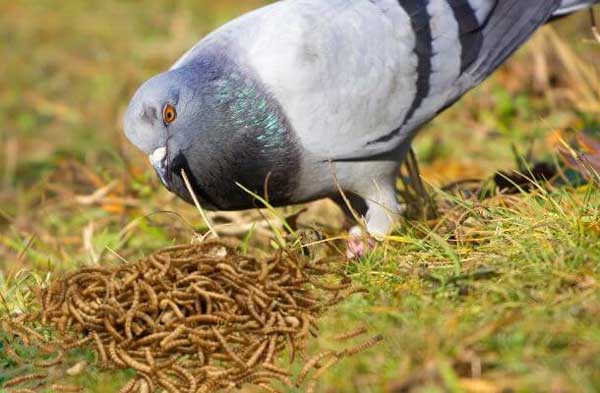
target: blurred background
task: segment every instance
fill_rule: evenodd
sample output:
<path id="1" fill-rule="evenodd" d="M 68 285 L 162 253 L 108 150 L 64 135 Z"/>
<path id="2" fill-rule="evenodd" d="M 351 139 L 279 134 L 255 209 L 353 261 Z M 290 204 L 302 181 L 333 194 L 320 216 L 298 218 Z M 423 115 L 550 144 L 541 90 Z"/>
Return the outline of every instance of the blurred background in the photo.
<path id="1" fill-rule="evenodd" d="M 173 198 L 160 185 L 146 159 L 129 144 L 122 132 L 122 115 L 131 96 L 142 82 L 166 68 L 207 33 L 236 16 L 267 3 L 259 0 L 160 0 L 143 2 L 130 0 L 81 1 L 19 0 L 0 2 L 0 279 L 7 281 L 23 269 L 64 270 L 87 264 L 115 262 L 116 255 L 131 259 L 172 243 L 189 241 L 195 230 L 202 230 L 202 221 L 194 209 Z M 538 161 L 554 161 L 560 136 L 576 130 L 588 130 L 592 135 L 600 130 L 600 44 L 592 39 L 588 13 L 567 17 L 541 30 L 523 50 L 489 80 L 424 129 L 417 140 L 417 153 L 425 180 L 436 188 L 462 179 L 483 179 L 493 177 L 496 172 L 517 169 L 518 155 L 527 155 Z M 342 227 L 343 219 L 339 211 L 326 202 L 312 204 L 304 221 L 327 228 L 333 234 Z M 253 213 L 213 214 L 218 222 L 249 223 Z M 268 243 L 258 237 L 253 244 L 268 253 Z M 388 381 L 400 366 L 396 363 L 385 369 Z M 364 381 L 353 381 L 352 387 L 362 386 L 376 377 L 371 375 Z M 338 380 L 333 379 L 328 391 L 336 391 Z M 233 236 L 244 235 L 232 228 Z M 167 210 L 179 213 L 158 213 Z"/>

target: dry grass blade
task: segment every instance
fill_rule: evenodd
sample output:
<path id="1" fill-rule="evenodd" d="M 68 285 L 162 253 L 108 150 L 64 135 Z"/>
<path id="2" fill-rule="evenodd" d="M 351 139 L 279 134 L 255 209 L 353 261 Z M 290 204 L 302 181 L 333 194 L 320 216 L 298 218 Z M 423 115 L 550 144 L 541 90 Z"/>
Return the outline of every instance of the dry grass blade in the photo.
<path id="1" fill-rule="evenodd" d="M 591 22 L 592 28 L 592 32 L 597 42 L 600 43 L 600 33 L 598 29 L 597 18 L 596 20 L 595 10 L 591 7 L 589 11 L 590 13 Z"/>
<path id="2" fill-rule="evenodd" d="M 182 169 L 181 174 L 187 189 L 190 194 L 191 195 L 195 205 L 209 229 L 209 232 L 213 234 L 217 238 L 219 237 L 218 233 L 215 231 L 209 219 L 201 205 L 194 191 L 190 181 L 184 169 Z"/>

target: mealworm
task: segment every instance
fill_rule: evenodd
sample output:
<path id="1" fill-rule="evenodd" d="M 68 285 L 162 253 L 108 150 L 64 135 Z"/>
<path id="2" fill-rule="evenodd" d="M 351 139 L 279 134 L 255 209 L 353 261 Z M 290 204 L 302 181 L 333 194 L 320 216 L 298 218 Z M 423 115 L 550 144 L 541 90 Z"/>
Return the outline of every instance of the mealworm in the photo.
<path id="1" fill-rule="evenodd" d="M 267 286 L 277 285 L 281 285 L 287 282 L 291 279 L 291 276 L 287 273 L 275 280 L 269 280 L 271 281 L 267 283 Z"/>
<path id="2" fill-rule="evenodd" d="M 100 273 L 90 270 L 83 270 L 70 275 L 67 281 L 57 281 L 41 294 L 43 306 L 41 316 L 52 327 L 59 328 L 67 338 L 58 340 L 59 345 L 68 348 L 82 347 L 92 340 L 97 362 L 112 368 L 133 368 L 138 374 L 126 390 L 149 393 L 161 388 L 171 393 L 180 391 L 196 393 L 239 388 L 245 383 L 251 383 L 272 392 L 269 384 L 275 379 L 291 385 L 289 370 L 274 365 L 276 359 L 287 349 L 293 361 L 298 353 L 303 359 L 310 334 L 317 335 L 316 320 L 329 304 L 337 303 L 354 291 L 361 291 L 342 280 L 339 284 L 333 282 L 334 277 L 327 276 L 320 280 L 315 276 L 330 274 L 330 265 L 294 260 L 290 253 L 278 252 L 268 259 L 259 259 L 238 255 L 234 249 L 217 242 L 206 242 L 200 245 L 175 247 L 168 251 L 163 250 L 135 264 L 105 269 Z M 338 353 L 329 351 L 317 359 L 313 357 L 306 362 L 301 377 L 305 381 L 311 369 L 317 369 L 308 384 L 316 385 L 316 379 L 341 357 L 361 352 L 376 344 L 368 342 Z M 354 338 L 358 330 L 335 336 L 339 340 Z M 69 338 L 70 331 L 89 334 L 83 339 Z M 44 342 L 39 337 L 24 331 L 27 340 Z M 324 359 L 328 360 L 322 368 L 317 365 Z"/>
<path id="3" fill-rule="evenodd" d="M 127 288 L 133 284 L 134 286 L 134 291 L 135 289 L 136 282 L 139 278 L 141 273 L 137 272 L 133 272 L 128 276 L 126 277 L 122 284 L 122 288 Z"/>
<path id="4" fill-rule="evenodd" d="M 201 349 L 197 349 L 196 353 L 197 361 L 200 366 L 201 367 L 206 365 L 206 355 L 205 355 L 203 350 Z"/>
<path id="5" fill-rule="evenodd" d="M 109 318 L 105 318 L 103 322 L 107 332 L 115 339 L 119 341 L 119 342 L 124 340 L 124 338 L 114 327 L 110 321 Z"/>
<path id="6" fill-rule="evenodd" d="M 270 271 L 269 267 L 265 260 L 259 260 L 260 270 L 260 274 L 258 278 L 259 282 L 265 282 L 268 275 Z"/>
<path id="7" fill-rule="evenodd" d="M 56 309 L 52 306 L 59 307 L 60 307 L 60 301 L 55 303 L 53 306 L 52 302 L 53 298 L 55 289 L 60 285 L 62 284 L 62 281 L 59 281 L 54 284 L 50 284 L 47 288 L 43 290 L 42 295 L 42 305 L 46 311 L 47 310 Z"/>
<path id="8" fill-rule="evenodd" d="M 12 360 L 16 363 L 20 365 L 23 365 L 28 364 L 28 361 L 19 355 L 17 353 L 12 346 L 8 342 L 3 340 L 4 341 L 1 341 L 3 345 L 3 349 L 8 356 L 8 358 Z"/>
<path id="9" fill-rule="evenodd" d="M 81 314 L 74 306 L 73 304 L 69 303 L 68 306 L 70 313 L 81 325 L 85 325 L 85 322 L 82 315 Z"/>
<path id="10" fill-rule="evenodd" d="M 160 263 L 158 257 L 158 255 L 150 255 L 148 259 L 149 263 L 160 271 L 162 272 L 165 266 L 165 265 Z"/>
<path id="11" fill-rule="evenodd" d="M 146 281 L 140 280 L 139 284 L 142 290 L 143 289 L 146 294 L 148 298 L 150 309 L 154 311 L 158 309 L 158 298 L 156 293 L 152 287 Z"/>
<path id="12" fill-rule="evenodd" d="M 161 332 L 159 333 L 155 333 L 139 339 L 139 340 L 135 341 L 134 345 L 138 347 L 151 344 L 157 341 L 160 341 L 169 336 L 172 333 L 166 332 Z"/>
<path id="13" fill-rule="evenodd" d="M 59 332 L 64 333 L 70 324 L 69 322 L 70 318 L 65 315 L 66 316 L 62 316 L 57 323 L 57 328 Z"/>
<path id="14" fill-rule="evenodd" d="M 343 298 L 345 299 L 355 294 L 369 294 L 369 290 L 363 287 L 357 287 L 351 289 L 347 292 L 342 295 Z"/>
<path id="15" fill-rule="evenodd" d="M 156 258 L 159 259 L 164 263 L 160 269 L 160 273 L 159 276 L 161 276 L 161 277 L 166 275 L 171 267 L 171 258 L 169 255 L 165 255 L 164 261 L 162 258 L 162 254 L 161 256 L 157 255 Z"/>
<path id="16" fill-rule="evenodd" d="M 289 333 L 285 335 L 286 341 L 288 345 L 288 348 L 290 352 L 290 364 L 291 364 L 295 361 L 296 355 L 296 345 L 295 341 L 292 336 Z"/>
<path id="17" fill-rule="evenodd" d="M 200 339 L 209 338 L 215 338 L 215 336 L 212 330 L 208 330 L 204 329 L 207 327 L 198 327 L 192 330 L 191 330 L 189 334 L 191 338 L 196 338 Z M 229 330 L 228 330 L 224 328 L 223 331 L 225 333 L 229 333 Z"/>
<path id="18" fill-rule="evenodd" d="M 176 303 L 176 304 L 181 305 L 185 305 L 185 304 L 189 305 L 194 304 L 194 300 L 198 299 L 198 295 L 194 293 L 185 292 L 179 291 L 173 291 L 172 293 L 171 291 L 171 296 Z"/>
<path id="19" fill-rule="evenodd" d="M 268 371 L 272 372 L 286 376 L 290 376 L 291 375 L 290 371 L 284 369 L 276 366 L 276 365 L 269 363 L 264 363 L 263 362 L 262 367 Z"/>
<path id="20" fill-rule="evenodd" d="M 249 289 L 252 292 L 256 295 L 261 298 L 261 300 L 269 301 L 270 297 L 263 291 L 257 287 L 251 284 L 247 283 L 246 284 L 246 285 Z"/>
<path id="21" fill-rule="evenodd" d="M 237 271 L 231 266 L 227 264 L 223 263 L 221 263 L 216 265 L 216 268 L 220 270 L 225 271 L 236 277 L 241 277 Z"/>
<path id="22" fill-rule="evenodd" d="M 275 313 L 271 313 L 271 315 L 269 319 L 264 325 L 264 329 L 268 329 L 273 327 L 277 319 L 277 314 Z"/>
<path id="23" fill-rule="evenodd" d="M 179 287 L 195 281 L 197 285 L 201 281 L 206 284 L 210 284 L 211 283 L 211 279 L 203 275 L 196 273 L 194 273 L 190 275 L 177 281 L 175 284 L 176 287 Z"/>
<path id="24" fill-rule="evenodd" d="M 279 391 L 269 386 L 268 384 L 264 383 L 260 382 L 262 383 L 257 383 L 258 388 L 259 387 L 268 393 L 280 393 Z"/>
<path id="25" fill-rule="evenodd" d="M 283 297 L 288 303 L 289 304 L 295 307 L 299 306 L 298 305 L 295 299 L 286 291 L 278 285 L 273 285 L 273 286 Z"/>
<path id="26" fill-rule="evenodd" d="M 113 297 L 108 299 L 108 304 L 112 306 L 118 310 L 119 315 L 125 314 L 125 310 L 121 304 Z"/>
<path id="27" fill-rule="evenodd" d="M 110 342 L 108 349 L 108 353 L 110 357 L 110 358 L 115 365 L 120 368 L 126 368 L 127 366 L 121 359 L 118 355 L 116 349 L 116 344 L 114 340 Z"/>
<path id="28" fill-rule="evenodd" d="M 106 352 L 104 345 L 97 332 L 92 332 L 92 336 L 96 345 L 97 354 L 100 356 L 100 361 L 103 366 L 107 365 L 108 361 L 107 355 Z"/>
<path id="29" fill-rule="evenodd" d="M 381 335 L 377 335 L 369 340 L 352 348 L 344 350 L 343 352 L 345 357 L 346 356 L 353 356 L 359 353 L 366 351 L 380 342 L 385 338 Z"/>
<path id="30" fill-rule="evenodd" d="M 176 365 L 171 368 L 185 378 L 188 382 L 188 392 L 194 393 L 196 391 L 197 385 L 195 377 L 188 371 L 183 368 L 179 366 Z"/>
<path id="31" fill-rule="evenodd" d="M 251 291 L 250 290 L 245 288 L 229 278 L 225 275 L 224 275 L 219 279 L 224 282 L 228 285 L 234 288 L 235 288 L 235 290 L 239 292 L 245 296 L 249 295 Z"/>
<path id="32" fill-rule="evenodd" d="M 158 253 L 159 255 L 166 254 L 170 254 L 175 253 L 179 251 L 188 251 L 188 250 L 193 247 L 189 245 L 173 245 L 175 246 L 170 246 L 163 249 Z M 211 244 L 209 243 L 207 242 L 207 244 Z"/>
<path id="33" fill-rule="evenodd" d="M 135 317 L 140 319 L 143 320 L 150 329 L 155 330 L 156 328 L 156 324 L 153 319 L 149 317 L 151 316 L 149 315 L 144 312 L 140 311 L 136 311 L 135 313 Z"/>
<path id="34" fill-rule="evenodd" d="M 42 361 L 33 362 L 34 366 L 42 368 L 49 368 L 55 366 L 59 364 L 63 361 L 65 353 L 61 350 L 58 350 L 57 354 L 55 358 Z"/>
<path id="35" fill-rule="evenodd" d="M 234 300 L 227 296 L 219 294 L 214 292 L 206 291 L 194 284 L 192 284 L 192 288 L 200 295 L 206 297 L 221 300 L 226 302 L 235 303 Z"/>
<path id="36" fill-rule="evenodd" d="M 102 279 L 102 284 L 98 283 L 93 284 L 82 290 L 81 294 L 85 296 L 86 297 L 90 295 L 95 295 L 99 293 L 104 293 L 105 295 L 108 290 L 108 282 L 106 279 Z"/>
<path id="37" fill-rule="evenodd" d="M 251 317 L 247 315 L 237 315 L 229 313 L 222 311 L 214 311 L 213 315 L 221 317 L 228 322 L 240 323 L 244 323 L 250 321 Z"/>
<path id="38" fill-rule="evenodd" d="M 300 387 L 311 369 L 321 361 L 327 358 L 335 355 L 335 353 L 331 351 L 326 351 L 318 354 L 309 359 L 304 366 L 301 371 L 297 379 L 296 386 Z"/>
<path id="39" fill-rule="evenodd" d="M 150 393 L 155 391 L 155 386 L 153 380 L 149 375 L 142 373 L 140 373 L 140 386 L 139 393 Z"/>
<path id="40" fill-rule="evenodd" d="M 51 390 L 55 392 L 61 392 L 74 393 L 81 392 L 82 388 L 80 386 L 72 385 L 54 384 L 51 386 Z"/>
<path id="41" fill-rule="evenodd" d="M 32 337 L 41 342 L 45 342 L 45 338 L 39 333 L 32 329 L 26 326 L 21 324 L 17 325 L 13 325 L 11 324 L 14 333 L 23 339 L 24 338 L 22 334 L 20 333 L 24 333 Z"/>
<path id="42" fill-rule="evenodd" d="M 145 379 L 141 379 L 139 382 L 139 387 L 138 392 L 141 393 L 149 393 L 154 390 L 152 389 L 151 391 L 151 388 L 147 381 Z"/>
<path id="43" fill-rule="evenodd" d="M 89 305 L 85 302 L 83 300 L 79 295 L 77 292 L 71 294 L 70 299 L 73 303 L 75 307 L 84 312 L 84 313 L 93 314 L 93 311 Z"/>
<path id="44" fill-rule="evenodd" d="M 167 352 L 172 350 L 175 348 L 185 346 L 189 344 L 191 340 L 185 339 L 181 339 L 179 340 L 172 340 L 170 341 L 166 344 L 162 346 L 162 349 Z"/>
<path id="45" fill-rule="evenodd" d="M 123 386 L 121 388 L 119 391 L 119 393 L 129 393 L 134 390 L 134 388 L 138 382 L 138 380 L 137 378 L 133 378 L 129 381 Z"/>
<path id="46" fill-rule="evenodd" d="M 219 344 L 215 343 L 216 342 L 204 340 L 197 337 L 192 336 L 191 338 L 190 336 L 190 341 L 194 344 L 204 349 L 208 350 L 208 352 L 212 352 L 216 350 L 219 346 Z"/>
<path id="47" fill-rule="evenodd" d="M 124 364 L 125 364 L 129 367 L 137 371 L 142 372 L 149 374 L 152 372 L 152 367 L 138 361 L 134 359 L 128 354 L 124 351 L 117 347 L 117 353 Z"/>
<path id="48" fill-rule="evenodd" d="M 217 339 L 220 343 L 222 347 L 225 351 L 231 358 L 233 360 L 237 363 L 242 367 L 245 368 L 247 364 L 232 351 L 224 337 L 222 335 L 216 328 L 213 327 L 211 328 L 215 335 Z"/>
<path id="49" fill-rule="evenodd" d="M 168 343 L 172 341 L 181 335 L 185 332 L 186 328 L 184 325 L 179 325 L 173 332 L 168 335 L 160 342 L 160 346 L 164 348 Z"/>
<path id="50" fill-rule="evenodd" d="M 336 357 L 332 357 L 334 358 L 329 359 L 323 366 L 319 368 L 311 378 L 311 380 L 316 382 L 319 379 L 324 375 L 324 373 L 340 361 L 340 358 Z"/>
<path id="51" fill-rule="evenodd" d="M 153 367 L 155 364 L 156 363 L 151 351 L 150 348 L 145 348 L 144 350 L 144 354 L 146 361 L 150 366 L 151 367 Z"/>
<path id="52" fill-rule="evenodd" d="M 345 341 L 365 334 L 368 332 L 368 328 L 364 326 L 363 326 L 354 330 L 344 333 L 337 335 L 333 338 L 336 341 Z"/>
<path id="53" fill-rule="evenodd" d="M 251 297 L 247 305 L 247 308 L 251 316 L 258 322 L 262 325 L 265 325 L 265 321 L 263 317 L 259 315 L 253 303 L 252 304 L 253 297 Z"/>
<path id="54" fill-rule="evenodd" d="M 225 319 L 221 317 L 214 315 L 207 315 L 197 314 L 199 315 L 194 315 L 186 318 L 186 322 L 190 324 L 198 323 L 205 324 L 220 324 L 225 322 Z"/>
<path id="55" fill-rule="evenodd" d="M 205 384 L 201 386 L 197 389 L 196 393 L 208 393 L 212 391 L 214 391 L 214 387 L 218 385 L 218 382 L 215 380 L 210 380 L 203 383 Z"/>
<path id="56" fill-rule="evenodd" d="M 116 317 L 120 317 L 122 315 L 122 311 L 116 308 L 112 305 L 104 303 L 105 304 L 99 304 L 98 309 L 101 312 L 100 315 L 104 315 L 106 317 L 107 314 L 110 314 Z"/>
<path id="57" fill-rule="evenodd" d="M 275 326 L 276 327 L 266 328 L 261 330 L 262 333 L 266 335 L 277 334 L 283 334 L 296 333 L 297 329 L 291 327 L 287 327 Z"/>
<path id="58" fill-rule="evenodd" d="M 274 379 L 279 381 L 283 383 L 288 387 L 293 387 L 293 384 L 289 377 L 280 374 L 267 371 L 258 371 L 243 379 L 238 382 L 241 383 L 251 383 L 254 381 L 265 378 L 266 379 Z"/>
<path id="59" fill-rule="evenodd" d="M 20 385 L 34 381 L 41 380 L 48 378 L 46 374 L 39 373 L 35 373 L 33 374 L 32 374 L 16 377 L 5 382 L 3 386 L 4 388 L 8 388 Z"/>
<path id="60" fill-rule="evenodd" d="M 80 339 L 71 343 L 64 343 L 64 349 L 69 350 L 73 349 L 74 348 L 79 348 L 85 345 L 91 341 L 93 337 L 88 336 Z"/>
<path id="61" fill-rule="evenodd" d="M 167 392 L 172 393 L 180 393 L 180 392 L 170 379 L 164 374 L 159 372 L 158 374 L 157 372 L 158 378 L 158 384 L 164 388 Z"/>
<path id="62" fill-rule="evenodd" d="M 268 346 L 269 342 L 267 341 L 263 341 L 263 342 L 250 358 L 247 360 L 246 365 L 247 368 L 251 368 L 254 367 L 264 353 Z"/>
<path id="63" fill-rule="evenodd" d="M 295 296 L 295 301 L 299 301 L 309 306 L 314 306 L 319 304 L 318 300 L 310 298 L 311 297 L 304 296 L 297 294 Z"/>
<path id="64" fill-rule="evenodd" d="M 125 337 L 130 340 L 133 339 L 132 327 L 133 319 L 135 315 L 135 311 L 130 311 L 126 314 L 125 319 Z"/>
<path id="65" fill-rule="evenodd" d="M 272 336 L 269 341 L 269 344 L 266 356 L 265 357 L 265 362 L 269 364 L 272 360 L 274 356 L 276 348 L 277 341 L 277 337 L 276 336 Z"/>
<path id="66" fill-rule="evenodd" d="M 179 360 L 175 357 L 173 357 L 161 362 L 157 362 L 153 368 L 155 370 L 162 370 L 167 369 L 177 362 Z"/>
<path id="67" fill-rule="evenodd" d="M 267 307 L 267 305 L 264 300 L 262 300 L 259 296 L 255 296 L 255 293 L 253 292 L 252 291 L 251 296 L 253 302 L 260 306 L 261 309 L 266 309 Z"/>

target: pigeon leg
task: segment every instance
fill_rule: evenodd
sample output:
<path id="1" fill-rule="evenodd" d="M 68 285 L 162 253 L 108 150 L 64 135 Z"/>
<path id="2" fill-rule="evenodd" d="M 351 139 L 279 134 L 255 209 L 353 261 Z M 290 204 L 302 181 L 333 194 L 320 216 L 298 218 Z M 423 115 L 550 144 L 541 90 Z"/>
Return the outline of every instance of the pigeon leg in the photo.
<path id="1" fill-rule="evenodd" d="M 347 243 L 347 257 L 351 259 L 356 259 L 361 257 L 374 248 L 377 241 L 381 241 L 387 235 L 391 232 L 395 223 L 401 218 L 402 210 L 396 199 L 395 191 L 393 187 L 386 189 L 379 187 L 375 187 L 374 197 L 365 199 L 367 210 L 364 216 L 365 226 L 368 233 L 364 233 L 363 227 L 357 226 L 353 227 L 349 233 L 349 239 Z"/>
<path id="2" fill-rule="evenodd" d="M 366 199 L 367 211 L 365 217 L 367 232 L 376 239 L 381 240 L 391 232 L 394 226 L 400 219 L 403 212 L 401 207 L 397 200 L 394 186 L 389 186 L 385 188 L 380 187 L 379 184 L 375 184 L 375 191 L 373 196 Z"/>

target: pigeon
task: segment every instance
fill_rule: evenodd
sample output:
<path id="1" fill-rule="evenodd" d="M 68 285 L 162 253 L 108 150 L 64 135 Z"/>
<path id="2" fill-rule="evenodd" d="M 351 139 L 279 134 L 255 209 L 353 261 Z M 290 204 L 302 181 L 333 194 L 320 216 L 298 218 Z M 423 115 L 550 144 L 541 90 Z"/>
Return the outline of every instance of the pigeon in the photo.
<path id="1" fill-rule="evenodd" d="M 283 0 L 245 14 L 214 31 L 185 53 L 170 69 L 146 81 L 134 95 L 124 117 L 125 136 L 147 156 L 166 188 L 191 204 L 194 196 L 208 210 L 241 210 L 257 207 L 257 195 L 277 207 L 327 198 L 350 203 L 371 236 L 381 238 L 389 234 L 402 212 L 396 191 L 396 176 L 416 134 L 427 123 L 487 78 L 546 22 L 592 6 L 600 0 Z"/>

